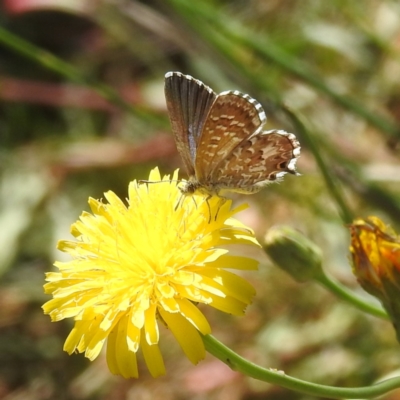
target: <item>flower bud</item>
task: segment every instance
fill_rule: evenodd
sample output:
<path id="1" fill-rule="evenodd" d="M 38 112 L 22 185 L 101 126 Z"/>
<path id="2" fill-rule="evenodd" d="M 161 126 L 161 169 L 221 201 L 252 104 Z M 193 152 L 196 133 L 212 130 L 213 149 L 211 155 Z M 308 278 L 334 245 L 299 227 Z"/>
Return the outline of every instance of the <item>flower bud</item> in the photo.
<path id="1" fill-rule="evenodd" d="M 377 217 L 369 217 L 365 220 L 359 219 L 354 221 L 349 227 L 351 235 L 351 242 L 350 251 L 352 256 L 353 266 L 353 272 L 361 286 L 369 293 L 379 299 L 393 321 L 397 333 L 397 337 L 400 342 L 400 238 L 391 228 L 387 226 Z"/>
<path id="2" fill-rule="evenodd" d="M 278 267 L 290 274 L 297 282 L 305 282 L 314 279 L 322 274 L 322 253 L 319 247 L 318 247 L 301 233 L 289 227 L 283 226 L 271 228 L 266 234 L 264 242 L 264 249 L 268 255 Z"/>

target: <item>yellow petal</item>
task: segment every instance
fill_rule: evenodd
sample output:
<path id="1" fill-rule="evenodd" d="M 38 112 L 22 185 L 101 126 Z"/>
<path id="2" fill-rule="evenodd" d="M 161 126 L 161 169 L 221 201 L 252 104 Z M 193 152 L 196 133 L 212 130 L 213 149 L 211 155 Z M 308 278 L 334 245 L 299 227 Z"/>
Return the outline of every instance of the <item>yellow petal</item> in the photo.
<path id="1" fill-rule="evenodd" d="M 244 270 L 257 270 L 259 264 L 258 260 L 247 257 L 239 256 L 223 255 L 215 262 L 215 266 L 221 268 L 233 269 Z"/>
<path id="2" fill-rule="evenodd" d="M 147 366 L 150 372 L 153 377 L 157 377 L 165 374 L 166 372 L 164 363 L 158 344 L 149 345 L 146 340 L 142 337 L 140 345 L 142 349 L 143 355 Z"/>
<path id="3" fill-rule="evenodd" d="M 186 355 L 193 364 L 196 364 L 205 357 L 205 351 L 204 344 L 199 333 L 188 320 L 178 313 L 173 314 L 165 311 L 161 308 L 157 310 L 180 345 Z"/>
<path id="4" fill-rule="evenodd" d="M 135 352 L 129 350 L 127 336 L 127 326 L 129 320 L 127 316 L 122 318 L 116 326 L 117 331 L 117 335 L 115 339 L 114 350 L 116 354 L 116 366 L 119 374 L 126 378 L 138 377 L 137 361 Z"/>
<path id="5" fill-rule="evenodd" d="M 148 344 L 151 345 L 157 344 L 159 340 L 159 329 L 156 320 L 156 312 L 157 308 L 155 304 L 153 304 L 146 310 L 145 315 L 145 327 L 144 325 L 145 333 L 145 338 Z"/>
<path id="6" fill-rule="evenodd" d="M 204 315 L 192 302 L 185 299 L 176 299 L 180 309 L 180 313 L 197 329 L 204 335 L 211 333 L 211 328 L 207 320 Z"/>

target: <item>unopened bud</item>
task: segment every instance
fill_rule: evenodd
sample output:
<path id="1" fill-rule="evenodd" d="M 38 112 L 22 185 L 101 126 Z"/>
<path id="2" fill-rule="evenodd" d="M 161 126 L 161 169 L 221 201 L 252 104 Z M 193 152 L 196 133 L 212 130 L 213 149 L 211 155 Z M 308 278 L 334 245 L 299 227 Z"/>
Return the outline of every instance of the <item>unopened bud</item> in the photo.
<path id="1" fill-rule="evenodd" d="M 270 228 L 265 237 L 264 244 L 264 249 L 268 255 L 278 267 L 290 274 L 297 282 L 305 282 L 314 279 L 322 274 L 322 253 L 319 247 L 318 247 L 305 236 L 292 228 L 284 226 Z"/>

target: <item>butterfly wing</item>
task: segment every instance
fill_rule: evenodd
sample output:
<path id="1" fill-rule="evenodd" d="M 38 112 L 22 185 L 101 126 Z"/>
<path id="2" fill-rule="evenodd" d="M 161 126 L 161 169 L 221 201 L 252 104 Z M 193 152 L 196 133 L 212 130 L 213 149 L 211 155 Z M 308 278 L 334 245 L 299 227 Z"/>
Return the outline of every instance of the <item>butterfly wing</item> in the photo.
<path id="1" fill-rule="evenodd" d="M 204 183 L 212 181 L 211 177 L 215 175 L 218 166 L 233 150 L 237 145 L 255 133 L 260 131 L 266 120 L 266 115 L 260 104 L 249 96 L 236 91 L 229 91 L 221 93 L 217 96 L 210 109 L 199 140 L 195 162 L 196 177 L 200 183 Z"/>
<path id="2" fill-rule="evenodd" d="M 184 75 L 179 72 L 170 72 L 165 75 L 165 94 L 168 111 L 175 140 L 177 147 L 189 176 L 195 175 L 194 166 L 199 138 L 209 111 L 217 96 L 213 90 L 201 82 L 188 75 Z"/>
<path id="3" fill-rule="evenodd" d="M 300 153 L 300 145 L 295 136 L 296 135 L 280 130 L 263 131 L 244 140 L 230 153 L 222 160 L 212 178 L 218 185 L 219 190 L 224 189 L 246 193 L 251 193 L 259 191 L 265 185 L 280 178 L 287 173 L 297 174 L 295 168 L 297 159 Z"/>

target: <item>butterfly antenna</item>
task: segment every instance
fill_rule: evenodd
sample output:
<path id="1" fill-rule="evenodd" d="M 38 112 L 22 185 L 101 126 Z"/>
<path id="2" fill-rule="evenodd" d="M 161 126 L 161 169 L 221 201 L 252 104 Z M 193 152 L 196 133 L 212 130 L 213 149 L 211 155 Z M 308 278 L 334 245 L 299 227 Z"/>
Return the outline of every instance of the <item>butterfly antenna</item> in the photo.
<path id="1" fill-rule="evenodd" d="M 178 180 L 166 180 L 156 181 L 142 180 L 138 180 L 139 185 L 140 184 L 144 184 L 144 183 L 148 184 L 159 183 L 166 183 L 177 182 L 181 182 Z"/>

